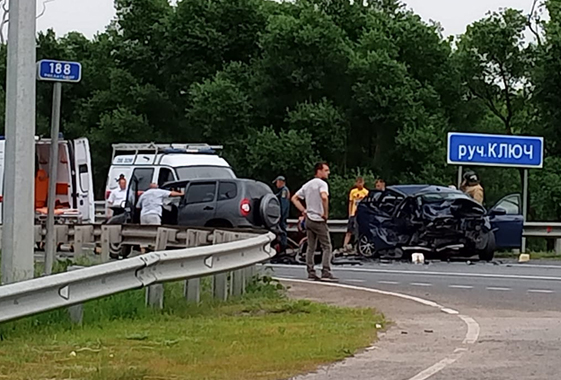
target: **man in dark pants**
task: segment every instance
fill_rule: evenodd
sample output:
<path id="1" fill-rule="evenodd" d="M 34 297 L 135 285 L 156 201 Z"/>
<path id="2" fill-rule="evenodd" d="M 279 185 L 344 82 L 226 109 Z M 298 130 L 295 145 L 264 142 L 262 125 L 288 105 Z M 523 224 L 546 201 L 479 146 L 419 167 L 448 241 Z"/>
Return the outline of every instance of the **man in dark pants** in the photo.
<path id="1" fill-rule="evenodd" d="M 330 281 L 337 281 L 331 271 L 332 248 L 329 231 L 327 224 L 328 216 L 329 194 L 328 185 L 326 181 L 330 173 L 329 167 L 326 163 L 322 162 L 315 165 L 314 171 L 316 176 L 301 187 L 292 198 L 292 202 L 305 217 L 308 245 L 306 259 L 308 275 L 308 279 L 313 280 L 319 280 L 314 267 L 314 256 L 317 244 L 319 242 L 323 251 L 321 280 Z M 303 206 L 302 200 L 306 202 L 306 207 Z"/>
<path id="2" fill-rule="evenodd" d="M 278 176 L 274 181 L 278 191 L 276 195 L 279 201 L 281 208 L 281 217 L 279 223 L 279 227 L 280 231 L 279 235 L 280 245 L 280 250 L 279 254 L 285 254 L 287 247 L 287 220 L 289 215 L 290 205 L 290 192 L 286 184 L 286 180 L 284 176 Z"/>

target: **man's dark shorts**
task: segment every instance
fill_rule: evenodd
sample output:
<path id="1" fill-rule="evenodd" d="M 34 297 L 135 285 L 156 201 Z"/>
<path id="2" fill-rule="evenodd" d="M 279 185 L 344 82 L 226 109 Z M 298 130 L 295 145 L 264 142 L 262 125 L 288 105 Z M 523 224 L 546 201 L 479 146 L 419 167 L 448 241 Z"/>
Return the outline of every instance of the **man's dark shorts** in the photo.
<path id="1" fill-rule="evenodd" d="M 353 216 L 348 219 L 347 232 L 354 234 L 356 234 L 357 230 L 357 227 L 356 216 Z"/>

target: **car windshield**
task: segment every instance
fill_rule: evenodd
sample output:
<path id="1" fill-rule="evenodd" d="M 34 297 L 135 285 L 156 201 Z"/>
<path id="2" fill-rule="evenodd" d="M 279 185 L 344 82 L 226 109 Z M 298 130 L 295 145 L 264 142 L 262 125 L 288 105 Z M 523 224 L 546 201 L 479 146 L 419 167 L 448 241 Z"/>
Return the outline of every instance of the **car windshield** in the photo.
<path id="1" fill-rule="evenodd" d="M 179 180 L 206 179 L 227 179 L 236 178 L 236 177 L 232 169 L 228 167 L 212 166 L 190 166 L 186 167 L 182 167 L 176 168 L 176 170 Z"/>

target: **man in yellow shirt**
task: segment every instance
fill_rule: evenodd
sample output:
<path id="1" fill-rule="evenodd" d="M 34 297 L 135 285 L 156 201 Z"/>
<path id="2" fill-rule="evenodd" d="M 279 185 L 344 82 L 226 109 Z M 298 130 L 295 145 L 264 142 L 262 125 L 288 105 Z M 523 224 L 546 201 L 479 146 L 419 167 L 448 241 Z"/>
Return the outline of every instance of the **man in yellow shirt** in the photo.
<path id="1" fill-rule="evenodd" d="M 357 231 L 356 214 L 358 203 L 364 198 L 368 195 L 369 191 L 364 187 L 365 183 L 364 179 L 362 177 L 358 177 L 356 181 L 355 186 L 349 193 L 349 204 L 348 209 L 349 217 L 347 229 L 347 232 L 344 239 L 344 250 L 348 251 L 352 251 L 352 246 L 349 245 L 352 235 L 356 235 Z"/>

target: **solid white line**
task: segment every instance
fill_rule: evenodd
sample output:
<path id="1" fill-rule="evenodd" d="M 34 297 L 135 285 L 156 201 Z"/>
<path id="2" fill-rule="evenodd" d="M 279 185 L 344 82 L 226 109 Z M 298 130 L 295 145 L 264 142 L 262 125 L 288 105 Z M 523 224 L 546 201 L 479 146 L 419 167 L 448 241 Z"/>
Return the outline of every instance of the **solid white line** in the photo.
<path id="1" fill-rule="evenodd" d="M 390 281 L 378 281 L 379 284 L 385 284 L 394 285 L 398 285 L 399 283 L 400 282 Z"/>
<path id="2" fill-rule="evenodd" d="M 531 293 L 537 293 L 550 294 L 554 292 L 551 290 L 532 289 L 529 289 L 528 292 Z"/>
<path id="3" fill-rule="evenodd" d="M 366 280 L 354 279 L 346 279 L 343 281 L 349 282 L 360 283 L 364 283 L 365 281 Z"/>
<path id="4" fill-rule="evenodd" d="M 521 279 L 527 280 L 561 281 L 561 277 L 543 276 L 521 275 L 507 275 L 497 274 L 477 273 L 455 272 L 416 271 L 394 270 L 378 269 L 356 268 L 334 268 L 335 271 L 342 272 L 344 271 L 349 272 L 376 273 L 399 274 L 413 275 L 436 276 L 468 277 L 485 278 Z M 277 264 L 272 265 L 268 264 L 269 267 L 290 268 L 294 269 L 295 265 Z"/>
<path id="5" fill-rule="evenodd" d="M 463 285 L 449 285 L 449 288 L 464 289 L 473 289 L 473 286 Z"/>
<path id="6" fill-rule="evenodd" d="M 455 310 L 446 308 L 432 301 L 421 298 L 400 293 L 392 292 L 369 288 L 343 284 L 311 282 L 313 281 L 293 279 L 288 279 L 287 282 L 293 282 L 317 285 L 337 287 L 347 289 L 363 291 L 385 295 L 398 297 L 404 299 L 410 300 L 424 305 L 436 308 L 448 314 L 454 314 Z M 449 365 L 455 363 L 467 350 L 463 347 L 455 349 L 454 353 L 448 357 L 440 361 L 407 380 L 425 380 L 437 373 Z M 457 315 L 467 326 L 467 332 L 463 344 L 468 344 L 472 345 L 477 342 L 480 332 L 480 325 L 471 317 L 459 314 Z M 283 278 L 275 278 L 278 280 L 283 280 Z"/>
<path id="7" fill-rule="evenodd" d="M 459 315 L 459 312 L 453 309 L 447 308 L 442 308 L 441 311 L 448 314 L 453 315 Z"/>
<path id="8" fill-rule="evenodd" d="M 508 291 L 512 290 L 511 288 L 497 287 L 486 287 L 487 290 L 492 291 Z"/>
<path id="9" fill-rule="evenodd" d="M 426 283 L 410 283 L 411 286 L 415 286 L 428 287 L 432 286 L 432 284 Z"/>

